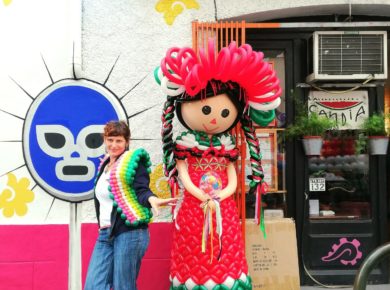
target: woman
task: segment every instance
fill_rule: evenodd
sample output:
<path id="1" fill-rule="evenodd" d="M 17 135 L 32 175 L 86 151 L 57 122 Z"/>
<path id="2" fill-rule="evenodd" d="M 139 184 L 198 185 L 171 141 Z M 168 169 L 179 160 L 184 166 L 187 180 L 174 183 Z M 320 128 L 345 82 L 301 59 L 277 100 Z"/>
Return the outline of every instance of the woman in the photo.
<path id="1" fill-rule="evenodd" d="M 233 138 L 228 132 L 240 121 L 249 148 L 252 171 L 250 187 L 259 194 L 264 192 L 266 185 L 263 181 L 263 172 L 260 161 L 261 155 L 252 120 L 264 126 L 274 118 L 274 110 L 280 103 L 281 92 L 278 80 L 269 64 L 263 61 L 263 54 L 252 50 L 248 44 L 237 48 L 234 42 L 223 49 L 216 56 L 213 42 L 209 42 L 207 53 L 201 49 L 198 57 L 191 48 L 171 48 L 161 63 L 161 73 L 156 73 L 157 79 L 168 96 L 164 107 L 162 119 L 164 127 L 162 131 L 165 169 L 174 193 L 178 190 L 177 175 L 184 186 L 184 198 L 177 213 L 171 257 L 171 290 L 200 289 L 252 289 L 241 233 L 241 227 L 235 202 L 232 196 L 237 186 L 237 177 L 233 163 L 238 157 L 239 153 Z M 173 143 L 172 132 L 172 121 L 175 109 L 179 120 L 189 131 L 182 133 Z"/>
<path id="2" fill-rule="evenodd" d="M 89 265 L 85 286 L 85 290 L 107 290 L 111 289 L 118 290 L 137 290 L 136 281 L 142 260 L 149 243 L 148 223 L 151 218 L 150 207 L 158 215 L 158 207 L 173 203 L 175 198 L 163 199 L 154 196 L 149 187 L 149 169 L 150 163 L 148 154 L 142 149 L 127 151 L 129 145 L 130 131 L 125 121 L 110 121 L 105 125 L 103 136 L 107 154 L 98 171 L 95 186 L 95 205 L 99 228 L 99 235 Z"/>

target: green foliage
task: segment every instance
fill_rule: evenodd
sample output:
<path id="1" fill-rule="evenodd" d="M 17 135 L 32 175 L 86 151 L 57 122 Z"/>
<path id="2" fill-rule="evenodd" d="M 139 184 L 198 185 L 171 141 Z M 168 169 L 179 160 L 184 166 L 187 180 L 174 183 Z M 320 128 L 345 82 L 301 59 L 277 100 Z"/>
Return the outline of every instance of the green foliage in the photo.
<path id="1" fill-rule="evenodd" d="M 315 113 L 308 113 L 308 104 L 301 99 L 297 96 L 295 91 L 291 89 L 291 93 L 296 113 L 294 123 L 290 125 L 286 128 L 285 135 L 287 139 L 298 138 L 305 136 L 324 136 L 327 130 L 329 130 L 337 128 L 337 123 L 334 119 L 330 119 L 325 116 L 320 116 Z"/>
<path id="2" fill-rule="evenodd" d="M 305 114 L 299 114 L 295 119 L 295 123 L 287 127 L 286 132 L 286 138 L 293 138 L 305 136 L 323 136 L 327 131 L 332 129 L 337 128 L 337 123 L 335 120 L 328 118 L 324 116 L 320 116 L 315 113 L 310 113 L 309 115 Z"/>
<path id="3" fill-rule="evenodd" d="M 374 113 L 366 119 L 363 123 L 361 128 L 364 133 L 369 136 L 388 136 L 388 132 L 386 131 L 385 124 L 385 120 L 389 118 L 390 118 L 390 114 Z"/>
<path id="4" fill-rule="evenodd" d="M 356 155 L 361 154 L 365 154 L 367 151 L 367 143 L 368 139 L 366 135 L 364 133 L 360 132 L 356 135 L 355 148 L 355 153 Z"/>

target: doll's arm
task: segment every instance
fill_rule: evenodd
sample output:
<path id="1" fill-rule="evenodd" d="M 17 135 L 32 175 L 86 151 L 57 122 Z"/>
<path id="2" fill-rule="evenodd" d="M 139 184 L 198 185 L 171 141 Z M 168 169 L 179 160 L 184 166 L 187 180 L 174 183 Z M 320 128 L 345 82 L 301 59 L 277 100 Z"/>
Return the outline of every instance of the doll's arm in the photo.
<path id="1" fill-rule="evenodd" d="M 203 191 L 193 184 L 188 173 L 187 163 L 183 160 L 176 160 L 176 167 L 178 171 L 179 175 L 179 177 L 185 188 L 185 189 L 198 199 L 203 202 L 207 200 L 207 196 Z"/>
<path id="2" fill-rule="evenodd" d="M 218 194 L 221 200 L 221 201 L 232 195 L 236 190 L 237 186 L 237 176 L 235 168 L 233 163 L 231 162 L 230 162 L 227 169 L 228 181 L 228 185 L 222 190 Z"/>

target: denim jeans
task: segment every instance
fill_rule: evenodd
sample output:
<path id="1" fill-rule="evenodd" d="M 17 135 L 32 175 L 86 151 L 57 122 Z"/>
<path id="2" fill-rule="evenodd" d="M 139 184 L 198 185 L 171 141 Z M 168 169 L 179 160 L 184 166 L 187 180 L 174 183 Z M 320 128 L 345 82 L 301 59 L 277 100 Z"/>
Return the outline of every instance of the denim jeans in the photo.
<path id="1" fill-rule="evenodd" d="M 99 235 L 89 265 L 85 286 L 84 290 L 109 290 L 112 288 L 115 290 L 137 290 L 136 282 L 139 271 L 141 265 L 141 261 L 149 244 L 149 233 L 148 229 L 138 229 L 129 231 L 122 233 L 110 240 L 109 241 L 110 232 L 110 228 L 99 230 Z"/>

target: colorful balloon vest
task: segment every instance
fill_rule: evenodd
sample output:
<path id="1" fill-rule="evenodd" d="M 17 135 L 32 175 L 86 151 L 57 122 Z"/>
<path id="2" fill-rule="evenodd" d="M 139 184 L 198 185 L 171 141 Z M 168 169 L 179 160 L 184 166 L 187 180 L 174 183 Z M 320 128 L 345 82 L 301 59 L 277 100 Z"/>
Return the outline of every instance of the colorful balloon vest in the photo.
<path id="1" fill-rule="evenodd" d="M 133 184 L 137 169 L 140 163 L 144 165 L 149 174 L 151 170 L 150 168 L 151 164 L 149 154 L 144 149 L 140 148 L 132 151 L 127 151 L 121 155 L 110 172 L 110 187 L 109 185 L 110 196 L 113 200 L 113 205 L 122 218 L 127 226 L 134 227 L 138 226 L 140 224 L 148 224 L 152 218 L 152 212 L 150 209 L 143 206 L 139 203 L 136 193 L 133 188 Z"/>

